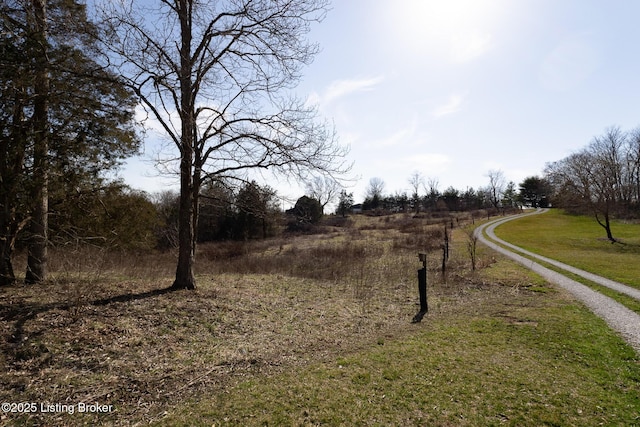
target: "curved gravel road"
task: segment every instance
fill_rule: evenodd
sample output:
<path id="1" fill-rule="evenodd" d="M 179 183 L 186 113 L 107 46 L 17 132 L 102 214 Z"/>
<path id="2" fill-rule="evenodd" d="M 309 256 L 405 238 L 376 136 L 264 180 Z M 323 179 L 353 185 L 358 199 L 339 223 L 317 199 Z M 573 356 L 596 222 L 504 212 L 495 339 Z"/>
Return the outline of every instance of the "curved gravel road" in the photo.
<path id="1" fill-rule="evenodd" d="M 507 217 L 492 221 L 477 228 L 475 234 L 481 242 L 498 252 L 532 270 L 550 282 L 560 286 L 567 290 L 596 314 L 605 320 L 610 327 L 615 330 L 640 354 L 640 315 L 608 297 L 595 291 L 588 287 L 515 252 L 517 251 L 545 262 L 632 297 L 640 300 L 640 290 L 625 285 L 530 252 L 497 238 L 494 233 L 495 227 L 506 222 L 527 216 L 543 213 L 547 210 L 538 210 L 532 213 Z M 491 241 L 484 235 L 485 230 Z M 497 244 L 505 245 L 508 249 Z"/>

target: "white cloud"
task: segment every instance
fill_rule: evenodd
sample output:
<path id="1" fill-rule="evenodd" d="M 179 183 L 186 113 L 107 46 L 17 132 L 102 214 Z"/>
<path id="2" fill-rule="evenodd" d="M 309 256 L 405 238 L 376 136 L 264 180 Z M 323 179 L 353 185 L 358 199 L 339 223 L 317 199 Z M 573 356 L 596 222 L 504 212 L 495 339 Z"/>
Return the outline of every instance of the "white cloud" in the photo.
<path id="1" fill-rule="evenodd" d="M 344 97 L 353 93 L 373 90 L 378 85 L 384 80 L 383 76 L 377 76 L 358 79 L 352 79 L 338 80 L 331 82 L 322 94 L 315 92 L 310 95 L 307 102 L 311 104 L 317 104 L 326 105 L 340 98 Z"/>
<path id="2" fill-rule="evenodd" d="M 433 117 L 438 118 L 452 114 L 457 112 L 461 109 L 465 96 L 458 94 L 453 94 L 448 98 L 447 102 L 435 108 L 432 112 Z"/>

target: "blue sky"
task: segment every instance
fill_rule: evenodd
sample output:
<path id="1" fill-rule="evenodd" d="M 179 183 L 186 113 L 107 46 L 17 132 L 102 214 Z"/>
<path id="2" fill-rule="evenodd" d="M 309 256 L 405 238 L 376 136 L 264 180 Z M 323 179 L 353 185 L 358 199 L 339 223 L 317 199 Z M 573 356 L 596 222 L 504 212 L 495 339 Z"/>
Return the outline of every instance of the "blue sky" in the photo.
<path id="1" fill-rule="evenodd" d="M 502 170 L 507 180 L 519 183 L 527 176 L 542 174 L 546 162 L 558 160 L 586 145 L 611 125 L 628 130 L 640 126 L 640 26 L 636 25 L 640 10 L 640 1 L 625 0 L 335 0 L 324 22 L 314 27 L 308 38 L 320 43 L 322 51 L 305 71 L 297 92 L 298 96 L 318 104 L 323 116 L 334 122 L 341 143 L 350 146 L 349 160 L 354 161 L 352 175 L 359 178 L 346 189 L 360 202 L 370 178 L 377 177 L 385 181 L 385 193 L 410 192 L 409 176 L 416 171 L 427 179 L 438 180 L 441 192 L 450 186 L 463 190 L 488 185 L 488 170 Z M 154 140 L 150 138 L 142 158 L 130 160 L 121 175 L 130 186 L 152 192 L 177 186 L 177 179 L 159 178 L 144 158 L 154 153 Z M 294 200 L 303 194 L 303 188 L 292 183 L 269 181 L 280 195 Z"/>

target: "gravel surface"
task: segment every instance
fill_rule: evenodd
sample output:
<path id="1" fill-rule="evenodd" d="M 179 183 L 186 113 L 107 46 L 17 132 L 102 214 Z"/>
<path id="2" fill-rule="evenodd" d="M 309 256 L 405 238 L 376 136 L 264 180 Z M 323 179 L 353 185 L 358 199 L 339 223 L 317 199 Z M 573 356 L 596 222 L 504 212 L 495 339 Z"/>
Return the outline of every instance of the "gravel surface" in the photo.
<path id="1" fill-rule="evenodd" d="M 580 283 L 514 252 L 515 251 L 531 256 L 567 271 L 581 276 L 587 279 L 640 300 L 640 291 L 625 285 L 567 265 L 530 252 L 497 238 L 494 233 L 495 227 L 505 222 L 526 216 L 542 213 L 547 210 L 538 210 L 533 213 L 508 217 L 492 221 L 477 228 L 475 232 L 480 241 L 494 250 L 501 253 L 535 272 L 549 281 L 567 290 L 596 314 L 605 320 L 610 327 L 615 330 L 640 354 L 640 316 L 623 305 L 604 295 Z M 487 239 L 484 234 L 485 229 L 491 240 Z M 506 245 L 509 249 L 496 244 Z"/>

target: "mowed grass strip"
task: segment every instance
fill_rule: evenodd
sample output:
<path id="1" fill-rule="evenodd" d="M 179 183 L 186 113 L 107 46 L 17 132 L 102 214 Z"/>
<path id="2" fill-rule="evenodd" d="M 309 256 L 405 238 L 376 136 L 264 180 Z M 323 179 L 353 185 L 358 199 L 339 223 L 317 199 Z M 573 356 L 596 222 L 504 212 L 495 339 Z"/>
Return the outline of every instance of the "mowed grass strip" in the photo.
<path id="1" fill-rule="evenodd" d="M 278 375 L 250 377 L 223 391 L 201 397 L 171 409 L 159 425 L 247 426 L 260 425 L 443 425 L 469 426 L 488 425 L 532 426 L 549 425 L 612 425 L 627 426 L 640 424 L 640 366 L 635 352 L 600 320 L 561 291 L 541 284 L 539 280 L 512 263 L 499 259 L 477 277 L 501 277 L 500 270 L 509 269 L 510 275 L 507 281 L 464 290 L 478 295 L 469 299 L 474 302 L 453 312 L 431 312 L 419 325 L 407 325 L 408 333 L 396 337 L 384 336 L 363 349 L 305 366 L 298 366 Z"/>
<path id="2" fill-rule="evenodd" d="M 604 230 L 593 217 L 572 215 L 567 214 L 560 210 L 553 209 L 546 213 L 524 217 L 503 224 L 494 229 L 499 238 L 528 250 L 573 266 L 640 289 L 640 225 L 615 221 L 612 226 L 613 236 L 621 242 L 613 244 L 607 240 Z"/>

